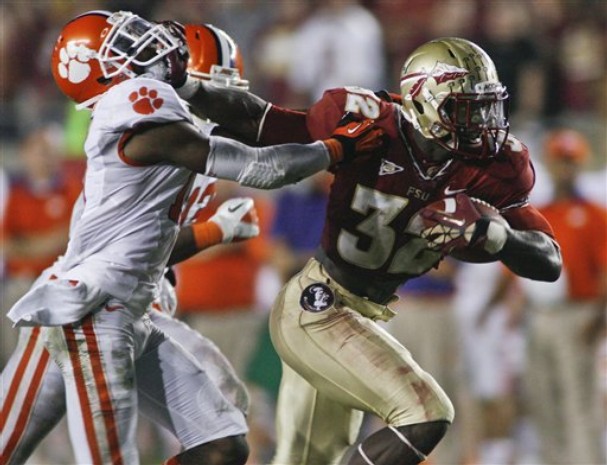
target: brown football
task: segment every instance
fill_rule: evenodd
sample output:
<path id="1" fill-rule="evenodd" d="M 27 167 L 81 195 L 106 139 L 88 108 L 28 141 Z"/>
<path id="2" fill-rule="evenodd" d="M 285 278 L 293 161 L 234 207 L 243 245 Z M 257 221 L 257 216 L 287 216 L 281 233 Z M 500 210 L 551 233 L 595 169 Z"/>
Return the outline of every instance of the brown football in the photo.
<path id="1" fill-rule="evenodd" d="M 435 201 L 416 212 L 411 219 L 407 227 L 407 232 L 423 237 L 427 240 L 431 249 L 441 250 L 457 259 L 470 262 L 481 262 L 496 261 L 495 257 L 487 253 L 479 243 L 472 245 L 468 244 L 474 232 L 475 221 L 483 217 L 487 217 L 502 222 L 507 226 L 507 221 L 503 218 L 498 209 L 486 202 L 477 198 L 470 197 L 464 194 L 458 194 L 453 197 L 449 197 Z"/>

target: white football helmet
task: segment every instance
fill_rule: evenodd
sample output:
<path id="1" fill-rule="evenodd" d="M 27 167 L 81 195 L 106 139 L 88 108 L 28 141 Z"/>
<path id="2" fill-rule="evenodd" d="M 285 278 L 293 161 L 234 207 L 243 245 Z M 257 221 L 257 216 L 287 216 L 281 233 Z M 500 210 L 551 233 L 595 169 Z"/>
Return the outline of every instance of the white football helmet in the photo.
<path id="1" fill-rule="evenodd" d="M 433 140 L 457 156 L 468 158 L 481 158 L 497 155 L 507 137 L 509 127 L 507 109 L 508 93 L 500 81 L 493 61 L 479 46 L 465 39 L 450 37 L 430 41 L 417 48 L 404 63 L 401 73 L 400 83 L 402 100 L 402 110 L 405 117 L 424 138 Z"/>

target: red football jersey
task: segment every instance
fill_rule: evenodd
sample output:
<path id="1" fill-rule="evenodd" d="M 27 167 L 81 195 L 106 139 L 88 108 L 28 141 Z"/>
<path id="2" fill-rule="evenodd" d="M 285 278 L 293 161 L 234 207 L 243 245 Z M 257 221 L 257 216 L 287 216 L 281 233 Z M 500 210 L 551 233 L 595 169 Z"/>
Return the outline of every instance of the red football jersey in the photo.
<path id="1" fill-rule="evenodd" d="M 408 279 L 422 274 L 437 264 L 440 259 L 439 254 L 426 250 L 424 242 L 404 232 L 411 216 L 422 207 L 436 200 L 462 192 L 485 201 L 499 208 L 514 230 L 541 230 L 552 236 L 550 225 L 535 208 L 528 204 L 528 196 L 535 179 L 527 148 L 511 135 L 498 157 L 483 161 L 470 161 L 454 158 L 435 168 L 430 176 L 423 170 L 419 161 L 424 157 L 416 152 L 410 135 L 413 129 L 403 116 L 399 105 L 383 101 L 366 89 L 348 87 L 328 91 L 308 110 L 305 121 L 310 140 L 328 139 L 345 111 L 374 119 L 390 138 L 387 146 L 373 154 L 357 157 L 350 163 L 339 165 L 334 170 L 335 178 L 330 193 L 320 251 L 317 255 L 331 275 L 353 292 L 381 302 L 387 301 L 398 286 Z M 290 118 L 288 127 L 278 118 L 267 118 L 262 137 L 262 142 L 270 141 L 267 135 L 279 130 L 284 140 L 285 134 L 301 134 L 302 119 Z M 297 142 L 307 142 L 300 135 Z"/>

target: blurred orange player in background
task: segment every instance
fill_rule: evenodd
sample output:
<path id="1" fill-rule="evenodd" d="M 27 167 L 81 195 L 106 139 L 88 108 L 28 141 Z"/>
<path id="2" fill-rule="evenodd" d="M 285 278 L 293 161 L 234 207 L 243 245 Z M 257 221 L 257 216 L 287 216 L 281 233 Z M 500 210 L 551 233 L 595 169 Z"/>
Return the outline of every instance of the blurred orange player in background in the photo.
<path id="1" fill-rule="evenodd" d="M 35 278 L 47 267 L 53 263 L 58 255 L 64 251 L 68 240 L 68 229 L 72 207 L 82 188 L 82 182 L 80 177 L 66 173 L 63 169 L 62 130 L 51 126 L 43 126 L 32 130 L 20 141 L 18 152 L 20 157 L 18 171 L 9 174 L 8 191 L 2 223 L 2 242 L 5 264 L 5 282 L 3 286 L 2 308 L 4 314 L 10 307 L 29 287 Z M 2 321 L 2 365 L 4 365 L 4 354 L 10 354 L 16 342 L 17 331 L 12 330 L 8 321 Z"/>
<path id="2" fill-rule="evenodd" d="M 571 129 L 558 129 L 547 133 L 544 146 L 544 161 L 552 179 L 554 190 L 553 199 L 539 210 L 553 227 L 556 240 L 560 243 L 563 260 L 563 271 L 558 282 L 548 284 L 522 279 L 517 279 L 525 299 L 528 319 L 525 382 L 529 414 L 539 438 L 539 455 L 542 462 L 552 464 L 605 463 L 604 449 L 601 445 L 601 425 L 605 424 L 604 412 L 599 399 L 596 361 L 600 339 L 604 334 L 607 302 L 607 209 L 587 199 L 579 191 L 579 176 L 591 154 L 590 144 L 583 134 Z M 506 274 L 504 280 L 515 279 L 511 274 Z"/>
<path id="3" fill-rule="evenodd" d="M 548 299 L 535 299 L 532 293 L 526 292 L 532 310 L 529 314 L 527 370 L 531 417 L 537 426 L 540 440 L 540 458 L 547 463 L 605 463 L 605 455 L 600 443 L 600 423 L 605 421 L 598 404 L 595 356 L 598 339 L 604 329 L 607 300 L 607 212 L 604 208 L 585 199 L 578 191 L 576 184 L 578 176 L 591 154 L 590 146 L 584 135 L 574 130 L 564 129 L 548 133 L 544 149 L 544 158 L 554 184 L 554 199 L 540 210 L 552 225 L 557 240 L 561 245 L 564 271 L 559 281 L 563 286 L 552 285 Z M 535 288 L 536 283 L 525 282 L 524 288 Z"/>

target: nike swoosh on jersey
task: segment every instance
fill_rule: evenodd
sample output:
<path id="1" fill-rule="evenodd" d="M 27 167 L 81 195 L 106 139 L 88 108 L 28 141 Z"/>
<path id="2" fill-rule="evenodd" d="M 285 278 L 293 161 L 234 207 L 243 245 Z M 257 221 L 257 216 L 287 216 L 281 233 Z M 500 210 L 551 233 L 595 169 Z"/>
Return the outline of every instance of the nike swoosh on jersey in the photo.
<path id="1" fill-rule="evenodd" d="M 447 186 L 444 191 L 444 194 L 447 196 L 453 195 L 457 193 L 460 193 L 466 191 L 466 189 L 465 188 L 459 189 L 451 189 L 451 187 L 449 186 Z"/>

